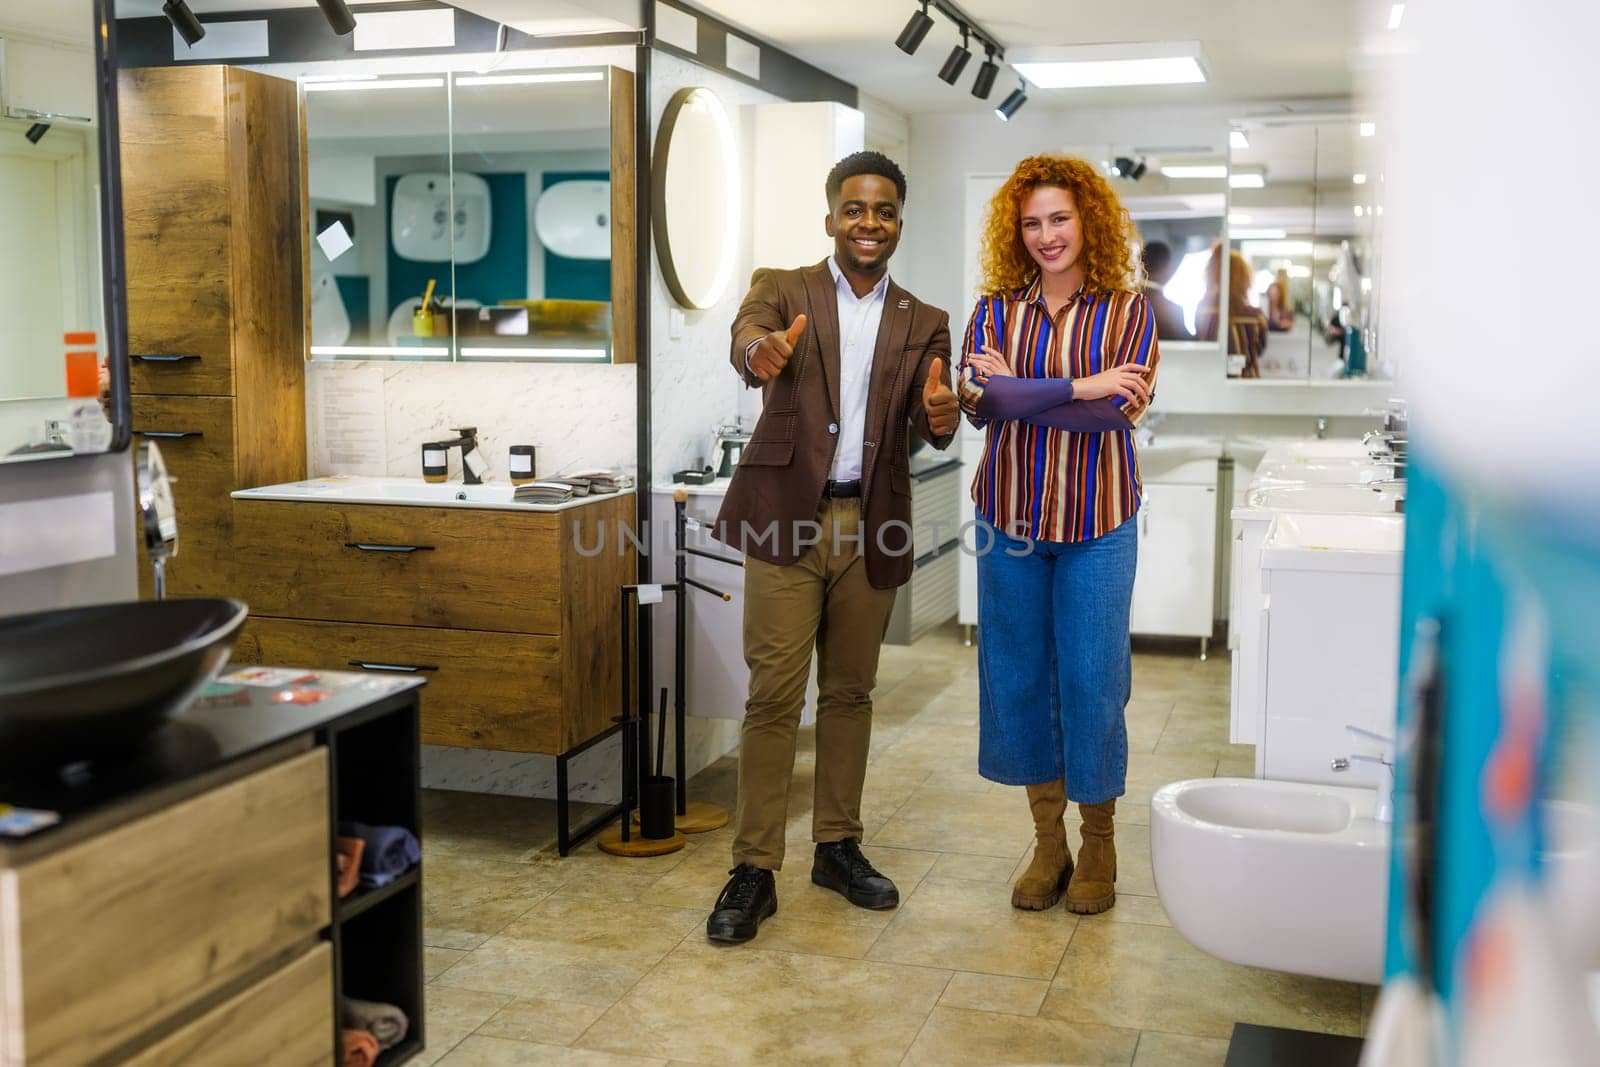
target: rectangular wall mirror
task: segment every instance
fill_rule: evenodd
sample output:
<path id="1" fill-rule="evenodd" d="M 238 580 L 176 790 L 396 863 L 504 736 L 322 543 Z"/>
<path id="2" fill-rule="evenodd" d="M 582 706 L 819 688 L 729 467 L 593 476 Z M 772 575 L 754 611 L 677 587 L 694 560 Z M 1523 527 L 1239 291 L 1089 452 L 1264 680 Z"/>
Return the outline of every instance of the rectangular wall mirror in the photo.
<path id="1" fill-rule="evenodd" d="M 1393 376 L 1393 369 L 1378 357 L 1378 288 L 1381 174 L 1375 124 L 1356 116 L 1235 121 L 1230 161 L 1229 258 L 1219 266 L 1228 279 L 1228 372 L 1230 377 L 1326 382 L 1339 379 Z"/>
<path id="2" fill-rule="evenodd" d="M 50 4 L 0 6 L 0 247 L 6 254 L 0 258 L 0 462 L 21 462 L 103 452 L 126 442 L 126 373 L 109 373 L 100 193 L 102 188 L 101 119 L 94 11 L 89 0 L 59 0 Z"/>
<path id="3" fill-rule="evenodd" d="M 317 359 L 610 362 L 614 356 L 613 282 L 612 71 L 607 68 L 369 73 L 352 61 L 336 72 L 302 76 L 309 168 L 311 357 Z"/>

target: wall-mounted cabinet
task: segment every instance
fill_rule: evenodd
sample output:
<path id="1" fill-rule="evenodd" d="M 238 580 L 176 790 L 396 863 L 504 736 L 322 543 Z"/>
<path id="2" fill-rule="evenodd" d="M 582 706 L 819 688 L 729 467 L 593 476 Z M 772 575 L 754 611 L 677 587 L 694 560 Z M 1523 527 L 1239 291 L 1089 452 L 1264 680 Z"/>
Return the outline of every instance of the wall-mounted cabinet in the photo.
<path id="1" fill-rule="evenodd" d="M 310 293 L 306 306 L 311 358 L 328 360 L 634 362 L 635 298 L 633 73 L 608 66 L 521 70 L 367 73 L 354 61 L 337 74 L 302 77 L 308 157 L 307 266 Z"/>

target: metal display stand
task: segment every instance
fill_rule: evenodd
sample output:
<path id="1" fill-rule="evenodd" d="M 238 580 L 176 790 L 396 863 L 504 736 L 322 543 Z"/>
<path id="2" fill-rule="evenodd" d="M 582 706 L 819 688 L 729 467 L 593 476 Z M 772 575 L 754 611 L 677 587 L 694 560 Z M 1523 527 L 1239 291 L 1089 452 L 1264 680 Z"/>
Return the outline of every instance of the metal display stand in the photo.
<path id="1" fill-rule="evenodd" d="M 687 558 L 690 554 L 741 567 L 740 561 L 687 546 L 686 494 L 680 489 L 674 494 L 675 522 L 675 581 L 659 589 L 675 596 L 674 708 L 675 778 L 667 779 L 661 774 L 666 728 L 664 700 L 660 714 L 656 774 L 650 775 L 650 712 L 647 706 L 630 715 L 631 663 L 629 652 L 629 619 L 654 605 L 639 602 L 640 584 L 621 587 L 620 596 L 623 657 L 620 716 L 614 721 L 623 732 L 622 758 L 623 788 L 620 825 L 599 835 L 598 848 L 613 855 L 637 857 L 669 854 L 684 847 L 686 833 L 708 832 L 728 823 L 727 809 L 710 803 L 690 803 L 687 796 L 685 676 L 688 590 L 697 589 L 729 602 L 731 595 L 687 576 Z"/>

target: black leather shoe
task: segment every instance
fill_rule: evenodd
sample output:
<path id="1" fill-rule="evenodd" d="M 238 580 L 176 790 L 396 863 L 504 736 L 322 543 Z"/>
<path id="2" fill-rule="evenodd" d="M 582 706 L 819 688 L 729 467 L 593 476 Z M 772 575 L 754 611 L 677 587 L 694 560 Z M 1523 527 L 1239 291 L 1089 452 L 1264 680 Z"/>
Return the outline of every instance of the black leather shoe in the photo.
<path id="1" fill-rule="evenodd" d="M 729 944 L 745 943 L 755 937 L 760 923 L 777 912 L 777 897 L 773 872 L 742 863 L 729 872 L 733 876 L 722 891 L 707 922 L 707 936 L 710 941 Z"/>
<path id="2" fill-rule="evenodd" d="M 836 891 L 857 906 L 873 910 L 892 909 L 899 905 L 899 893 L 892 881 L 878 872 L 864 856 L 856 839 L 848 838 L 836 843 L 817 843 L 811 878 L 814 884 Z"/>

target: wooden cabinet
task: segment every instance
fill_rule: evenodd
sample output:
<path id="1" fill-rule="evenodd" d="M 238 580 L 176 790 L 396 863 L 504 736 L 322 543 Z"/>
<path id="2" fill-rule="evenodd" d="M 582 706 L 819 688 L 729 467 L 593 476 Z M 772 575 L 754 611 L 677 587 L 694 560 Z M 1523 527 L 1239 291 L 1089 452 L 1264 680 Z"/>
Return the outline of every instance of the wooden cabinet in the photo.
<path id="1" fill-rule="evenodd" d="M 158 441 L 177 484 L 180 554 L 168 569 L 168 590 L 175 595 L 232 594 L 230 490 L 293 480 L 305 476 L 303 206 L 303 148 L 295 83 L 223 65 L 127 69 L 119 75 L 119 115 L 131 381 L 136 437 Z M 149 567 L 140 566 L 141 593 L 149 595 Z"/>
<path id="2" fill-rule="evenodd" d="M 620 495 L 560 511 L 485 510 L 240 499 L 234 502 L 237 587 L 252 614 L 234 648 L 239 663 L 303 663 L 316 668 L 423 674 L 430 680 L 421 723 L 424 743 L 560 756 L 605 731 L 616 714 L 622 677 L 618 589 L 634 580 L 635 552 L 620 531 L 633 526 L 634 497 Z"/>
<path id="3" fill-rule="evenodd" d="M 6 996 L 0 1029 L 10 1043 L 0 1061 L 34 1065 L 75 1064 L 101 1060 L 147 1031 L 155 1020 L 173 1015 L 270 966 L 282 955 L 312 941 L 331 918 L 328 757 L 320 747 L 23 866 L 0 870 L 0 964 L 17 992 Z"/>

